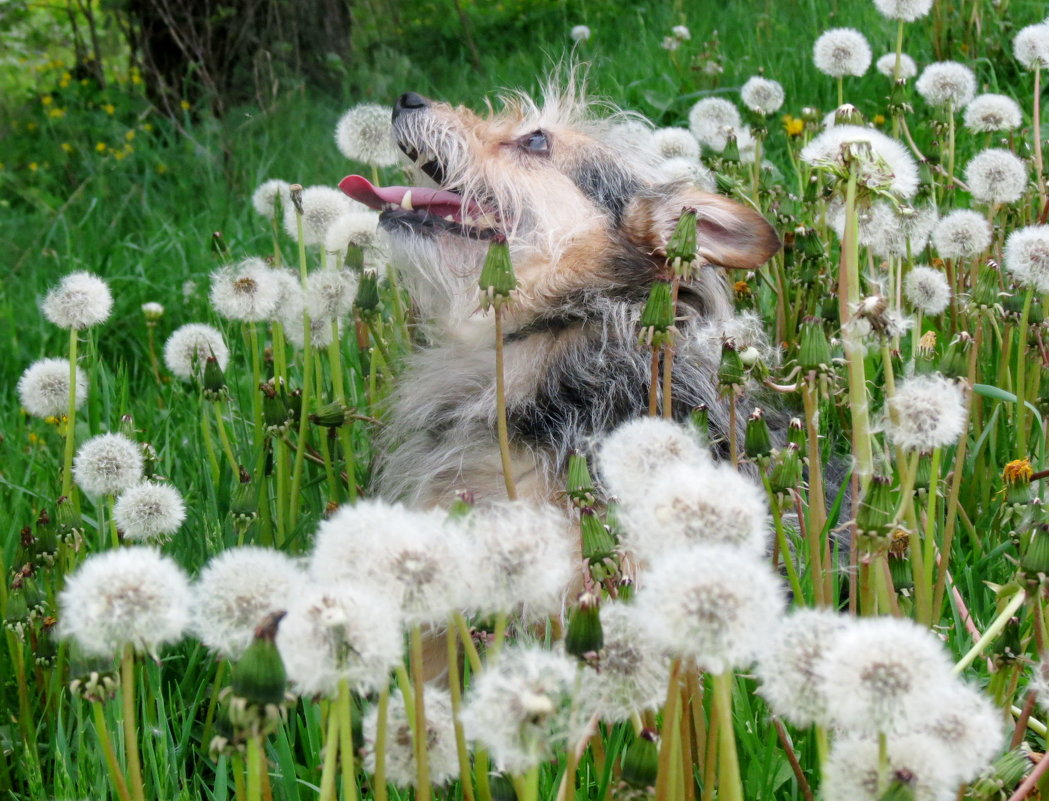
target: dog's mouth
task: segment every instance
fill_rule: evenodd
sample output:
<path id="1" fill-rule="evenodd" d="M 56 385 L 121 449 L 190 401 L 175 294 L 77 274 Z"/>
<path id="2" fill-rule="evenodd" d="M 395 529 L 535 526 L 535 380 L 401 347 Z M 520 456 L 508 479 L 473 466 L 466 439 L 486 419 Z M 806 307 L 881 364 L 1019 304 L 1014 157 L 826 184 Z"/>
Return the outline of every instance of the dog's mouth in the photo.
<path id="1" fill-rule="evenodd" d="M 433 235 L 444 232 L 467 238 L 485 240 L 501 236 L 498 216 L 475 203 L 464 203 L 461 195 L 451 190 L 426 187 L 400 186 L 377 187 L 361 175 L 349 175 L 339 183 L 339 188 L 351 198 L 381 212 L 380 220 L 384 227 L 391 228 L 402 226 L 420 234 Z M 435 160 L 420 167 L 438 183 L 444 174 Z"/>

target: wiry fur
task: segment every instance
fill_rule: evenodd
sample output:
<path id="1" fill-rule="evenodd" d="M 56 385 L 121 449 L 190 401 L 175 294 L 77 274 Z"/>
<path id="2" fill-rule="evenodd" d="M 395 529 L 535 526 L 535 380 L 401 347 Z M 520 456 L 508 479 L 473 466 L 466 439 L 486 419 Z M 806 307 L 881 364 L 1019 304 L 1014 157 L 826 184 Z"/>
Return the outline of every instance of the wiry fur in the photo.
<path id="1" fill-rule="evenodd" d="M 663 249 L 683 206 L 699 212 L 699 252 L 708 264 L 755 269 L 779 247 L 774 232 L 757 213 L 683 183 L 660 184 L 647 153 L 611 144 L 612 124 L 594 117 L 579 88 L 571 81 L 567 90 L 549 88 L 542 106 L 522 94 L 506 97 L 503 111 L 483 119 L 469 110 L 433 103 L 395 116 L 395 131 L 404 151 L 417 154 L 420 165 L 436 157 L 443 171 L 441 184 L 493 215 L 508 241 L 521 289 L 507 317 L 504 340 L 508 414 L 515 477 L 523 494 L 548 495 L 555 491 L 570 450 L 583 449 L 623 421 L 646 412 L 651 355 L 637 344 L 639 315 L 652 282 L 666 273 Z M 383 223 L 392 233 L 394 257 L 421 314 L 426 345 L 411 358 L 392 400 L 390 423 L 383 438 L 378 482 L 384 495 L 421 504 L 445 502 L 460 488 L 481 496 L 502 494 L 503 483 L 495 436 L 494 328 L 491 315 L 479 311 L 477 279 L 489 243 L 447 232 L 419 232 L 403 215 L 386 214 Z M 715 384 L 722 339 L 733 316 L 722 270 L 706 265 L 695 280 L 681 286 L 673 388 L 674 416 L 682 419 L 696 404 L 707 404 L 717 430 L 727 430 L 727 414 Z M 539 156 L 520 145 L 522 138 L 539 130 L 550 139 L 549 153 Z"/>

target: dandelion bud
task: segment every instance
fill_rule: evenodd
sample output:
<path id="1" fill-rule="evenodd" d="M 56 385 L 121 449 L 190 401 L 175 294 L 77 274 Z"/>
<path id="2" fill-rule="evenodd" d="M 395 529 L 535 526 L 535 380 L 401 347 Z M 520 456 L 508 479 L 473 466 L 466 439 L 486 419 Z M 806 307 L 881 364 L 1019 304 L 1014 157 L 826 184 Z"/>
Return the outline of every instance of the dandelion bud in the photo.
<path id="1" fill-rule="evenodd" d="M 504 238 L 493 238 L 490 243 L 479 280 L 482 295 L 481 302 L 482 308 L 487 310 L 493 306 L 500 306 L 509 300 L 511 294 L 517 287 L 517 282 L 510 256 L 509 247 Z"/>
<path id="2" fill-rule="evenodd" d="M 691 208 L 683 208 L 666 248 L 667 261 L 677 276 L 689 277 L 696 257 L 697 243 L 697 229 L 696 210 Z"/>
<path id="3" fill-rule="evenodd" d="M 345 424 L 347 415 L 349 411 L 347 407 L 339 401 L 335 401 L 324 405 L 319 408 L 316 413 L 309 415 L 310 421 L 317 425 L 329 428 L 337 428 Z"/>
<path id="4" fill-rule="evenodd" d="M 814 372 L 821 373 L 830 373 L 832 359 L 830 348 L 821 320 L 810 316 L 802 323 L 800 340 L 799 357 L 799 362 L 804 373 Z"/>
<path id="5" fill-rule="evenodd" d="M 635 788 L 647 788 L 654 787 L 658 770 L 658 760 L 657 735 L 654 730 L 646 728 L 642 730 L 640 734 L 625 751 L 621 760 L 621 779 Z"/>
<path id="6" fill-rule="evenodd" d="M 1032 765 L 1028 752 L 1021 747 L 1009 751 L 1001 755 L 971 784 L 967 796 L 978 801 L 989 801 L 1000 798 L 1004 789 L 1016 787 L 1030 772 Z"/>
<path id="7" fill-rule="evenodd" d="M 800 450 L 804 450 L 806 443 L 806 434 L 804 424 L 800 418 L 792 417 L 788 423 L 787 441 L 788 445 L 793 445 Z"/>
<path id="8" fill-rule="evenodd" d="M 890 478 L 876 475 L 872 478 L 856 516 L 856 529 L 859 543 L 872 553 L 879 550 L 886 544 L 886 539 L 890 533 L 889 528 L 893 521 L 895 506 L 893 502 Z"/>
<path id="9" fill-rule="evenodd" d="M 466 517 L 472 510 L 475 503 L 475 499 L 473 493 L 466 490 L 456 492 L 456 496 L 449 507 L 448 516 L 448 520 L 456 520 Z"/>
<path id="10" fill-rule="evenodd" d="M 913 568 L 911 560 L 907 554 L 907 544 L 908 534 L 901 530 L 893 534 L 893 541 L 887 558 L 887 562 L 894 589 L 898 592 L 911 589 L 913 585 Z M 902 553 L 896 555 L 895 550 L 897 544 L 897 540 L 902 543 Z"/>
<path id="11" fill-rule="evenodd" d="M 740 185 L 739 181 L 733 178 L 726 173 L 718 172 L 715 175 L 716 188 L 718 193 L 727 195 L 731 195 Z"/>
<path id="12" fill-rule="evenodd" d="M 670 335 L 670 331 L 674 324 L 674 310 L 671 283 L 663 281 L 657 281 L 652 285 L 648 298 L 641 314 L 640 323 L 641 329 L 640 344 L 655 347 L 659 347 L 668 342 Z"/>
<path id="13" fill-rule="evenodd" d="M 1049 575 L 1049 525 L 1041 524 L 1034 528 L 1021 559 L 1020 566 L 1022 571 L 1032 580 L 1037 581 L 1039 577 Z"/>
<path id="14" fill-rule="evenodd" d="M 61 496 L 56 503 L 56 514 L 59 538 L 68 545 L 75 546 L 83 535 L 84 528 L 82 519 L 76 509 L 67 496 Z"/>
<path id="15" fill-rule="evenodd" d="M 722 153 L 722 159 L 728 163 L 740 163 L 740 152 L 737 137 L 735 132 L 729 132 L 726 138 L 727 139 L 725 147 Z"/>
<path id="16" fill-rule="evenodd" d="M 280 708 L 284 701 L 287 678 L 282 658 L 274 642 L 276 627 L 284 613 L 280 612 L 269 616 L 264 624 L 256 631 L 254 639 L 235 666 L 231 676 L 232 699 L 230 705 L 230 721 L 236 726 L 250 728 L 255 731 L 265 730 L 279 719 Z"/>
<path id="17" fill-rule="evenodd" d="M 236 527 L 244 532 L 250 524 L 258 515 L 258 496 L 257 491 L 243 467 L 239 481 L 232 494 L 230 508 L 230 514 L 234 521 Z"/>
<path id="18" fill-rule="evenodd" d="M 283 392 L 278 392 L 274 385 L 274 381 L 261 383 L 259 388 L 263 395 L 262 407 L 264 424 L 268 435 L 277 436 L 290 428 L 292 414 L 288 406 Z"/>
<path id="19" fill-rule="evenodd" d="M 718 381 L 721 392 L 727 394 L 733 392 L 740 393 L 745 385 L 745 368 L 738 352 L 730 342 L 724 342 L 722 349 L 722 354 L 718 372 Z"/>
<path id="20" fill-rule="evenodd" d="M 791 442 L 782 450 L 778 452 L 770 476 L 770 489 L 777 494 L 783 494 L 798 488 L 801 484 L 802 474 L 802 464 L 799 449 L 795 443 Z"/>
<path id="21" fill-rule="evenodd" d="M 838 107 L 834 113 L 834 125 L 848 125 L 863 126 L 866 122 L 862 114 L 856 106 L 847 103 Z"/>
<path id="22" fill-rule="evenodd" d="M 203 395 L 205 399 L 213 401 L 220 401 L 228 397 L 228 388 L 226 384 L 223 370 L 215 356 L 208 356 L 206 360 L 203 375 Z"/>
<path id="23" fill-rule="evenodd" d="M 76 666 L 70 671 L 73 676 L 69 684 L 69 689 L 72 695 L 87 701 L 101 703 L 114 698 L 120 685 L 119 673 L 113 669 L 111 662 L 107 660 L 97 659 L 91 661 L 90 665 Z"/>
<path id="24" fill-rule="evenodd" d="M 570 654 L 584 661 L 592 661 L 605 645 L 600 615 L 600 604 L 599 597 L 592 593 L 586 592 L 580 596 L 577 607 L 571 613 L 565 637 L 565 650 Z"/>
<path id="25" fill-rule="evenodd" d="M 224 239 L 222 232 L 216 231 L 212 233 L 210 240 L 212 251 L 219 261 L 226 262 L 232 260 L 232 254 Z"/>
<path id="26" fill-rule="evenodd" d="M 354 307 L 362 317 L 366 319 L 372 316 L 377 312 L 379 305 L 378 276 L 376 272 L 368 270 L 362 272 L 355 300 Z"/>
<path id="27" fill-rule="evenodd" d="M 303 188 L 301 184 L 291 184 L 288 190 L 290 198 L 297 214 L 302 216 L 304 213 L 302 198 Z"/>
<path id="28" fill-rule="evenodd" d="M 163 315 L 165 311 L 163 304 L 155 302 L 147 302 L 141 305 L 141 309 L 144 315 L 148 325 L 154 325 Z"/>
<path id="29" fill-rule="evenodd" d="M 615 548 L 615 541 L 609 528 L 591 511 L 585 511 L 581 514 L 580 521 L 582 548 L 582 556 L 591 563 L 599 562 L 612 554 Z"/>
<path id="30" fill-rule="evenodd" d="M 700 404 L 692 409 L 689 415 L 689 423 L 691 428 L 700 435 L 704 443 L 709 437 L 709 407 L 705 404 Z"/>
<path id="31" fill-rule="evenodd" d="M 489 779 L 489 785 L 492 801 L 517 801 L 517 795 L 513 783 L 510 778 L 503 773 L 498 773 L 493 775 Z"/>
<path id="32" fill-rule="evenodd" d="M 586 457 L 578 453 L 571 453 L 569 457 L 567 476 L 567 493 L 575 505 L 580 508 L 593 507 L 596 502 L 594 491 L 593 482 L 589 472 Z"/>
<path id="33" fill-rule="evenodd" d="M 968 374 L 968 365 L 969 355 L 973 342 L 973 337 L 963 330 L 952 340 L 940 361 L 939 372 L 948 378 L 953 379 L 965 378 Z"/>
<path id="34" fill-rule="evenodd" d="M 771 434 L 767 423 L 764 419 L 761 408 L 755 408 L 748 419 L 745 430 L 744 451 L 749 458 L 757 460 L 765 460 L 772 452 Z"/>

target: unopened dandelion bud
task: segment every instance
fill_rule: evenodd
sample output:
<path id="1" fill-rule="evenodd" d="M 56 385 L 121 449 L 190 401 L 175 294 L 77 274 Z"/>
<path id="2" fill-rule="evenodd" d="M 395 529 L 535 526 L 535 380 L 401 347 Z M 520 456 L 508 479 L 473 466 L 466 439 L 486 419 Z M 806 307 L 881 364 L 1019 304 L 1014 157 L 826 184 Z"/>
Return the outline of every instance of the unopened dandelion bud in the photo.
<path id="1" fill-rule="evenodd" d="M 310 421 L 317 425 L 329 428 L 337 428 L 345 424 L 349 410 L 343 403 L 336 401 L 321 406 L 317 411 L 309 416 Z"/>
<path id="2" fill-rule="evenodd" d="M 1022 570 L 1031 578 L 1037 580 L 1039 576 L 1049 575 L 1049 525 L 1041 524 L 1033 529 L 1021 559 L 1020 565 Z"/>
<path id="3" fill-rule="evenodd" d="M 970 786 L 967 796 L 975 801 L 990 801 L 1001 798 L 1022 782 L 1032 769 L 1032 763 L 1028 751 L 1021 747 L 1006 752 L 998 757 Z"/>
<path id="4" fill-rule="evenodd" d="M 263 396 L 262 407 L 264 424 L 268 435 L 278 435 L 287 430 L 290 426 L 292 414 L 288 407 L 284 393 L 277 390 L 272 381 L 260 384 L 260 391 Z"/>
<path id="5" fill-rule="evenodd" d="M 689 277 L 696 257 L 697 245 L 697 229 L 696 210 L 691 208 L 683 208 L 680 216 L 666 248 L 667 261 L 676 276 Z"/>
<path id="6" fill-rule="evenodd" d="M 586 592 L 580 596 L 577 607 L 572 611 L 568 624 L 565 639 L 565 648 L 568 653 L 585 661 L 592 661 L 604 646 L 604 638 L 600 614 L 600 599 L 595 593 Z"/>
<path id="7" fill-rule="evenodd" d="M 156 449 L 151 443 L 145 442 L 140 444 L 143 464 L 143 479 L 153 479 L 157 474 L 159 462 L 159 458 Z"/>
<path id="8" fill-rule="evenodd" d="M 141 309 L 144 315 L 148 325 L 154 325 L 163 315 L 165 310 L 162 304 L 155 302 L 147 302 L 142 304 Z"/>
<path id="9" fill-rule="evenodd" d="M 834 113 L 834 122 L 836 126 L 847 125 L 863 126 L 866 122 L 862 114 L 856 106 L 847 103 L 838 107 Z"/>
<path id="10" fill-rule="evenodd" d="M 709 407 L 705 404 L 700 404 L 692 409 L 689 415 L 689 423 L 691 428 L 700 435 L 704 443 L 709 437 Z"/>
<path id="11" fill-rule="evenodd" d="M 224 239 L 222 232 L 216 231 L 212 233 L 210 240 L 212 252 L 216 256 L 218 260 L 224 263 L 232 260 L 232 254 Z"/>
<path id="12" fill-rule="evenodd" d="M 898 556 L 894 554 L 890 551 L 887 560 L 888 565 L 893 584 L 893 588 L 898 592 L 911 589 L 913 586 L 913 566 L 910 558 L 906 553 L 902 555 Z"/>
<path id="13" fill-rule="evenodd" d="M 965 378 L 968 374 L 968 367 L 969 355 L 973 342 L 972 336 L 963 331 L 954 338 L 948 346 L 939 364 L 939 372 L 948 378 L 955 379 Z"/>
<path id="14" fill-rule="evenodd" d="M 744 365 L 736 348 L 729 342 L 725 342 L 722 347 L 721 359 L 718 371 L 718 382 L 722 393 L 741 392 L 745 384 L 746 378 Z"/>
<path id="15" fill-rule="evenodd" d="M 803 421 L 797 417 L 793 417 L 788 421 L 787 434 L 787 445 L 793 445 L 803 451 L 806 445 L 806 433 Z"/>
<path id="16" fill-rule="evenodd" d="M 615 548 L 615 541 L 608 527 L 591 511 L 584 511 L 581 515 L 580 519 L 582 550 L 582 556 L 591 563 L 605 558 L 612 554 Z"/>
<path id="17" fill-rule="evenodd" d="M 578 453 L 571 453 L 569 457 L 567 476 L 567 494 L 576 506 L 580 508 L 592 507 L 596 504 L 593 482 L 589 472 L 586 457 Z"/>
<path id="18" fill-rule="evenodd" d="M 347 246 L 346 253 L 344 260 L 344 265 L 348 268 L 356 272 L 361 272 L 364 268 L 364 251 L 361 246 L 352 243 Z"/>
<path id="19" fill-rule="evenodd" d="M 640 344 L 658 347 L 666 343 L 670 337 L 670 331 L 674 324 L 674 306 L 672 298 L 672 288 L 669 282 L 657 281 L 652 286 L 640 319 Z"/>
<path id="20" fill-rule="evenodd" d="M 290 198 L 297 214 L 301 216 L 304 214 L 302 199 L 303 188 L 301 184 L 291 184 L 288 190 Z"/>
<path id="21" fill-rule="evenodd" d="M 74 696 L 90 702 L 96 702 L 103 703 L 115 697 L 120 685 L 119 673 L 106 660 L 93 660 L 91 667 L 85 666 L 74 667 L 71 671 L 72 678 L 69 684 L 70 693 Z"/>
<path id="22" fill-rule="evenodd" d="M 225 380 L 224 373 L 215 356 L 208 356 L 206 360 L 203 375 L 203 395 L 207 400 L 218 401 L 225 399 L 228 395 L 228 387 Z"/>
<path id="23" fill-rule="evenodd" d="M 246 472 L 242 471 L 241 476 L 232 493 L 230 508 L 230 514 L 236 526 L 245 530 L 258 515 L 258 493 Z"/>
<path id="24" fill-rule="evenodd" d="M 469 515 L 473 508 L 475 503 L 474 494 L 467 490 L 462 490 L 457 493 L 448 510 L 448 519 L 451 520 L 461 519 Z"/>
<path id="25" fill-rule="evenodd" d="M 489 779 L 489 785 L 492 801 L 517 801 L 517 795 L 513 783 L 509 777 L 502 773 L 492 775 Z"/>
<path id="26" fill-rule="evenodd" d="M 657 744 L 658 736 L 654 730 L 646 728 L 642 730 L 640 734 L 624 752 L 621 762 L 621 779 L 635 788 L 649 788 L 655 786 L 658 769 L 658 749 Z"/>
<path id="27" fill-rule="evenodd" d="M 868 551 L 876 551 L 883 547 L 890 532 L 889 528 L 893 521 L 895 506 L 889 477 L 877 476 L 872 478 L 856 516 L 856 529 L 859 542 L 865 546 Z"/>
<path id="28" fill-rule="evenodd" d="M 716 188 L 719 194 L 731 195 L 740 185 L 739 181 L 733 178 L 726 173 L 718 172 L 715 175 Z"/>
<path id="29" fill-rule="evenodd" d="M 357 295 L 354 302 L 354 307 L 363 318 L 369 318 L 377 312 L 379 305 L 378 276 L 376 272 L 365 269 L 362 273 L 358 286 Z"/>
<path id="30" fill-rule="evenodd" d="M 799 352 L 799 363 L 804 373 L 814 372 L 821 373 L 830 372 L 832 360 L 830 348 L 821 319 L 811 317 L 806 319 L 802 322 Z"/>
<path id="31" fill-rule="evenodd" d="M 31 550 L 32 558 L 47 564 L 51 564 L 58 549 L 58 534 L 57 527 L 52 521 L 46 510 L 41 510 L 36 522 Z"/>
<path id="32" fill-rule="evenodd" d="M 744 451 L 749 458 L 757 460 L 764 460 L 771 454 L 772 450 L 771 432 L 760 408 L 755 408 L 748 419 L 745 430 Z"/>
<path id="33" fill-rule="evenodd" d="M 274 642 L 277 626 L 284 613 L 280 612 L 269 616 L 262 626 L 256 631 L 254 639 L 235 666 L 231 678 L 231 685 L 234 697 L 245 699 L 249 705 L 264 707 L 268 705 L 280 705 L 284 702 L 287 677 L 282 658 Z"/>
<path id="34" fill-rule="evenodd" d="M 56 503 L 56 517 L 59 538 L 69 546 L 77 546 L 81 539 L 84 529 L 83 521 L 73 504 L 67 496 L 61 496 Z"/>
<path id="35" fill-rule="evenodd" d="M 800 488 L 802 477 L 802 462 L 798 446 L 791 442 L 783 449 L 777 453 L 769 479 L 772 492 L 778 495 Z"/>
<path id="36" fill-rule="evenodd" d="M 504 238 L 493 238 L 490 242 L 479 280 L 481 291 L 481 305 L 486 311 L 494 305 L 498 306 L 508 301 L 512 293 L 517 287 L 517 282 L 510 256 L 509 246 Z"/>
<path id="37" fill-rule="evenodd" d="M 725 147 L 722 153 L 722 159 L 728 163 L 739 163 L 741 159 L 737 138 L 735 132 L 729 132 L 726 138 L 727 139 Z"/>
<path id="38" fill-rule="evenodd" d="M 797 255 L 806 260 L 815 260 L 822 259 L 825 254 L 823 245 L 815 228 L 803 226 L 798 226 L 794 232 L 794 248 Z"/>

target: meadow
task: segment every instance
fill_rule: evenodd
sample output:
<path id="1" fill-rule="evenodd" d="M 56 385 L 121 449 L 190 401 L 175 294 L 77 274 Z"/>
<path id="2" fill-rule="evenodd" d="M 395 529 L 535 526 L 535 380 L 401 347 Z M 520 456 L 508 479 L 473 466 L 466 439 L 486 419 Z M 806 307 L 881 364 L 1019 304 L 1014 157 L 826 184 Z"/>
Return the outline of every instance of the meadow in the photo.
<path id="1" fill-rule="evenodd" d="M 1041 110 L 1049 34 L 1039 2 L 923 2 L 810 1 L 698 7 L 590 2 L 499 3 L 360 5 L 352 60 L 339 65 L 337 90 L 285 75 L 265 102 L 242 102 L 221 114 L 200 94 L 162 115 L 113 39 L 104 86 L 79 72 L 53 21 L 15 24 L 1 65 L 0 240 L 7 268 L 1 294 L 0 482 L 6 513 L 0 527 L 0 797 L 31 800 L 262 799 L 645 799 L 1011 799 L 1046 792 L 1049 662 L 1045 661 L 1049 529 L 1041 489 L 1049 440 L 1049 234 Z M 652 122 L 632 139 L 667 171 L 762 211 L 785 245 L 760 271 L 732 275 L 738 339 L 718 339 L 718 387 L 740 430 L 712 443 L 705 409 L 681 424 L 642 418 L 571 461 L 555 506 L 523 501 L 418 510 L 377 501 L 373 473 L 392 389 L 419 336 L 411 304 L 367 215 L 316 192 L 355 172 L 400 184 L 403 172 L 373 144 L 349 158 L 362 115 L 335 141 L 343 114 L 411 91 L 480 109 L 504 88 L 534 91 L 567 58 L 588 64 L 589 93 Z M 638 325 L 639 348 L 665 360 L 675 347 L 674 317 L 652 313 Z M 664 290 L 689 277 L 695 244 L 669 256 Z M 451 672 L 427 685 L 424 653 L 437 648 Z"/>

